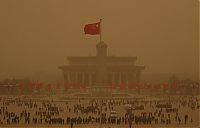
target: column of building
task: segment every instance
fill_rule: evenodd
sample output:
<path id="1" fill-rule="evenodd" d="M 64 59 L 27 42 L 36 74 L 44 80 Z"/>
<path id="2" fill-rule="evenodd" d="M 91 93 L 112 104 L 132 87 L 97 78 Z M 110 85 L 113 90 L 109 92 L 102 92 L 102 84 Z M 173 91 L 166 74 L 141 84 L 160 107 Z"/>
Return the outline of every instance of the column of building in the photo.
<path id="1" fill-rule="evenodd" d="M 136 79 L 136 83 L 139 83 L 140 81 L 140 75 L 141 71 L 139 70 L 137 70 L 135 75 Z"/>

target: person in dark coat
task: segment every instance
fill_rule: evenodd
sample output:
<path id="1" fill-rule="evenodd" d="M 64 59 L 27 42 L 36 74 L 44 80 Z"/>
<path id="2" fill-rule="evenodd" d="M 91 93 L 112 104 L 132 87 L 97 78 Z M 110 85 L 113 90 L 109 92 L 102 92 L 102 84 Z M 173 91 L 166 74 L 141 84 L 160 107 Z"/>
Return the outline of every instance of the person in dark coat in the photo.
<path id="1" fill-rule="evenodd" d="M 73 122 L 71 122 L 71 128 L 73 128 Z"/>

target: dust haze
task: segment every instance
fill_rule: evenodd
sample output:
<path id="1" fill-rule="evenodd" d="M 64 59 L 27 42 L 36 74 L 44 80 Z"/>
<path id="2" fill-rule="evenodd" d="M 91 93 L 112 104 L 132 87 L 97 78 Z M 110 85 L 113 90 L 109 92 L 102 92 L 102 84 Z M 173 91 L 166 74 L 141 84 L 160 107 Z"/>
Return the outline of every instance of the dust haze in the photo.
<path id="1" fill-rule="evenodd" d="M 89 23 L 98 22 L 102 17 L 102 37 L 104 42 L 108 44 L 108 54 L 114 56 L 138 56 L 137 63 L 146 67 L 143 73 L 146 79 L 149 79 L 150 74 L 180 74 L 189 77 L 197 77 L 199 70 L 199 44 L 198 40 L 199 34 L 199 0 L 116 0 L 83 0 L 30 0 L 1 0 L 0 3 L 0 65 L 0 79 L 9 78 L 21 78 L 28 77 L 38 79 L 46 79 L 46 78 L 58 80 L 62 79 L 61 71 L 57 67 L 67 63 L 66 56 L 94 56 L 96 52 L 95 46 L 99 41 L 99 36 L 88 36 L 84 35 L 83 28 L 85 24 Z"/>

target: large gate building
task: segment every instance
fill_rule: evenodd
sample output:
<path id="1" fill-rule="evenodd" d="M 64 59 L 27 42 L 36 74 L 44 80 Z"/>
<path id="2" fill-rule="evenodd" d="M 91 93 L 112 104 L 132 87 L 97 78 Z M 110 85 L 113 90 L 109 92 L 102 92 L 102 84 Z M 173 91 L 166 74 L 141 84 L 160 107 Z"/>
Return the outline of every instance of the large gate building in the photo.
<path id="1" fill-rule="evenodd" d="M 86 87 L 93 88 L 110 88 L 111 85 L 118 85 L 122 84 L 125 85 L 139 83 L 140 81 L 141 71 L 146 67 L 142 66 L 138 66 L 134 64 L 136 63 L 137 57 L 130 57 L 112 56 L 108 56 L 107 53 L 107 46 L 108 45 L 103 42 L 99 42 L 96 46 L 96 56 L 68 56 L 67 59 L 69 61 L 68 65 L 61 66 L 59 67 L 62 71 L 64 79 L 64 84 L 67 85 L 85 85 Z"/>

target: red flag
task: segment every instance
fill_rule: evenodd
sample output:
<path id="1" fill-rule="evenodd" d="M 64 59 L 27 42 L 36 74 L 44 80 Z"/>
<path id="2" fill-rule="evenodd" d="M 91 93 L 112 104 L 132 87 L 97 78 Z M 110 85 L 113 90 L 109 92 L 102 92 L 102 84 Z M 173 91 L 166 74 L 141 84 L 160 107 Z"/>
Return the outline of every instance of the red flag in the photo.
<path id="1" fill-rule="evenodd" d="M 59 88 L 60 90 L 60 83 L 58 82 L 56 86 L 58 90 Z"/>
<path id="2" fill-rule="evenodd" d="M 169 89 L 169 85 L 167 84 L 163 84 L 163 90 L 165 91 Z"/>
<path id="3" fill-rule="evenodd" d="M 111 87 L 111 89 L 116 89 L 116 85 L 112 84 Z"/>
<path id="4" fill-rule="evenodd" d="M 32 90 L 35 86 L 34 83 L 30 83 L 29 86 Z"/>
<path id="5" fill-rule="evenodd" d="M 65 89 L 69 89 L 71 87 L 69 85 L 65 84 Z"/>
<path id="6" fill-rule="evenodd" d="M 120 89 L 126 89 L 126 85 L 124 84 L 120 84 L 119 88 L 120 86 Z"/>
<path id="7" fill-rule="evenodd" d="M 128 89 L 136 89 L 136 88 L 135 84 L 128 84 Z"/>
<path id="8" fill-rule="evenodd" d="M 97 23 L 89 24 L 87 24 L 85 25 L 84 30 L 85 34 L 93 35 L 97 35 L 100 34 L 100 22 Z"/>
<path id="9" fill-rule="evenodd" d="M 48 91 L 51 91 L 52 90 L 51 85 L 52 84 L 48 84 L 46 87 Z"/>
<path id="10" fill-rule="evenodd" d="M 36 83 L 36 85 L 35 85 L 37 90 L 41 90 L 42 87 L 42 83 Z"/>

